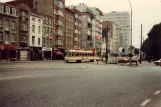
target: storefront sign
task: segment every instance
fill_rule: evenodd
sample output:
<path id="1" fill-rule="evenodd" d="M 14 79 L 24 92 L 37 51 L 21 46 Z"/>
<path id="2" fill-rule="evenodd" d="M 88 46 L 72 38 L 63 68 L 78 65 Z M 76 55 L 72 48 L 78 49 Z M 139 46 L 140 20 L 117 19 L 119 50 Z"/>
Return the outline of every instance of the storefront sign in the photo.
<path id="1" fill-rule="evenodd" d="M 43 47 L 42 50 L 43 51 L 52 51 L 52 48 Z"/>
<path id="2" fill-rule="evenodd" d="M 1 45 L 0 48 L 2 50 L 16 50 L 16 46 L 9 45 L 11 46 L 5 45 Z"/>

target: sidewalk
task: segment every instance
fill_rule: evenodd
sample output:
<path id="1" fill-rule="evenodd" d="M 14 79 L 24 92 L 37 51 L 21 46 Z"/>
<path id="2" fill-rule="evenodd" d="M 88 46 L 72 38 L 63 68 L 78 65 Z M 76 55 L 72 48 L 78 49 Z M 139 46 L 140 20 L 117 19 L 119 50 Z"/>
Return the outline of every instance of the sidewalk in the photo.
<path id="1" fill-rule="evenodd" d="M 41 60 L 35 61 L 28 61 L 30 60 L 22 61 L 8 61 L 2 60 L 4 61 L 0 61 L 0 65 L 3 64 L 8 64 L 21 63 L 36 63 L 49 62 L 65 62 L 61 60 L 43 60 L 39 61 Z"/>

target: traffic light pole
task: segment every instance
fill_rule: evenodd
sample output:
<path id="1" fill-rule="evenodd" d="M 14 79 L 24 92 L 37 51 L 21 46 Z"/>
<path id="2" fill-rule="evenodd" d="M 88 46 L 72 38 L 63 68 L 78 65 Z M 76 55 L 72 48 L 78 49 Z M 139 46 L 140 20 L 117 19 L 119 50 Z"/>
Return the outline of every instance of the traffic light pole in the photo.
<path id="1" fill-rule="evenodd" d="M 140 44 L 140 64 L 142 64 L 142 57 L 141 52 L 142 40 L 142 23 L 141 26 L 141 37 L 140 41 L 141 39 Z"/>
<path id="2" fill-rule="evenodd" d="M 109 63 L 108 62 L 108 38 L 107 40 L 108 36 L 108 30 L 109 30 L 107 25 L 107 29 L 106 32 L 107 30 L 106 41 L 106 59 L 105 64 Z"/>

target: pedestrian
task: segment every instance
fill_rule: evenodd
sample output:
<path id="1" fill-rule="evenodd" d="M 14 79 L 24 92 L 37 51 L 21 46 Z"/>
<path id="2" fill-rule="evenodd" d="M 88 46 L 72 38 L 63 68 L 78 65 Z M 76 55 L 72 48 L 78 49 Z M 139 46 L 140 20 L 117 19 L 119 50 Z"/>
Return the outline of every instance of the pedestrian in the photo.
<path id="1" fill-rule="evenodd" d="M 138 56 L 136 56 L 136 67 L 138 64 Z"/>

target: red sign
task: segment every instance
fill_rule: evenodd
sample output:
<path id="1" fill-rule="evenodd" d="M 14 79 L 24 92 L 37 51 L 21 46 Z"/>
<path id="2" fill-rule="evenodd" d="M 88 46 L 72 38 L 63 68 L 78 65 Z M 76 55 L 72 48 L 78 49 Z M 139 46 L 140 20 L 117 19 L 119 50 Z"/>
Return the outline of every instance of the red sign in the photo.
<path id="1" fill-rule="evenodd" d="M 12 46 L 2 45 L 0 46 L 1 50 L 16 50 L 16 46 Z"/>

